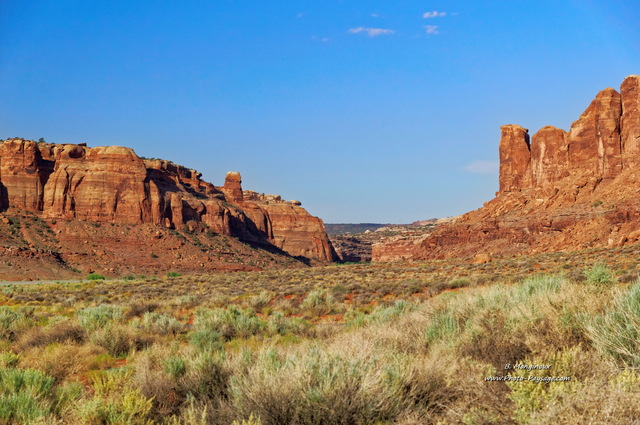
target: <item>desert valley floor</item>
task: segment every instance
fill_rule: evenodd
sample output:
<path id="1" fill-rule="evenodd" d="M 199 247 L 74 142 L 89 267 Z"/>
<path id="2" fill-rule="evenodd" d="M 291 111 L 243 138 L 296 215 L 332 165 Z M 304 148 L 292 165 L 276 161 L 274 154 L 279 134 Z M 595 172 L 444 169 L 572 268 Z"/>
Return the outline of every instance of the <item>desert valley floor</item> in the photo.
<path id="1" fill-rule="evenodd" d="M 638 330 L 640 325 L 639 245 L 498 259 L 480 265 L 464 260 L 371 264 L 350 264 L 264 271 L 192 275 L 134 276 L 104 280 L 95 274 L 80 282 L 0 286 L 0 423 L 177 424 L 382 424 L 595 423 L 628 424 L 638 420 L 640 393 Z"/>

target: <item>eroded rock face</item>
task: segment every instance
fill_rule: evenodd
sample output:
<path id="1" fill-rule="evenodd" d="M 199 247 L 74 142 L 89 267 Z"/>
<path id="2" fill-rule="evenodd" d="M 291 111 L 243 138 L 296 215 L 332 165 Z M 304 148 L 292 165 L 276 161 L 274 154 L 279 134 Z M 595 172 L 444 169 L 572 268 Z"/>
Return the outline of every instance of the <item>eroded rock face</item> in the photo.
<path id="1" fill-rule="evenodd" d="M 41 209 L 45 218 L 63 218 L 96 221 L 110 221 L 131 224 L 146 222 L 151 220 L 148 196 L 145 192 L 146 169 L 143 163 L 131 149 L 113 146 L 107 147 L 88 148 L 75 145 L 65 145 L 55 156 L 55 167 L 44 187 L 43 205 Z"/>
<path id="2" fill-rule="evenodd" d="M 322 220 L 309 214 L 303 207 L 288 202 L 257 204 L 266 211 L 270 221 L 273 234 L 273 245 L 291 254 L 308 258 L 324 258 L 331 261 L 335 261 L 337 256 L 326 233 Z"/>
<path id="3" fill-rule="evenodd" d="M 83 145 L 60 145 L 40 143 L 21 139 L 12 139 L 0 144 L 0 210 L 12 209 L 39 212 L 44 219 L 72 219 L 133 225 L 147 223 L 170 228 L 196 229 L 200 223 L 216 233 L 238 237 L 249 242 L 274 245 L 292 255 L 323 261 L 333 261 L 335 256 L 321 220 L 312 216 L 303 208 L 272 195 L 276 205 L 262 204 L 258 196 L 255 202 L 245 201 L 241 184 L 241 175 L 236 172 L 227 173 L 224 186 L 220 188 L 201 180 L 201 173 L 163 160 L 144 160 L 138 157 L 132 149 L 114 146 L 89 148 Z"/>
<path id="4" fill-rule="evenodd" d="M 533 135 L 531 146 L 531 159 L 533 182 L 533 186 L 541 186 L 558 181 L 569 175 L 568 156 L 568 150 L 565 131 L 552 126 L 546 126 Z"/>
<path id="5" fill-rule="evenodd" d="M 619 175 L 625 166 L 634 167 L 640 162 L 640 111 L 638 96 L 638 84 L 640 77 L 631 76 L 625 80 L 621 89 L 625 98 L 614 89 L 608 88 L 600 92 L 578 120 L 573 123 L 569 132 L 551 126 L 543 127 L 530 140 L 528 130 L 518 125 L 506 125 L 501 127 L 502 133 L 500 144 L 500 175 L 499 184 L 501 193 L 516 192 L 526 189 L 546 187 L 571 175 L 604 179 L 612 179 Z"/>
<path id="6" fill-rule="evenodd" d="M 7 140 L 0 145 L 0 208 L 6 208 L 10 205 L 31 210 L 42 208 L 44 185 L 53 169 L 53 162 L 44 158 L 36 142 L 19 140 Z M 45 156 L 51 157 L 50 153 L 46 152 Z"/>
<path id="7" fill-rule="evenodd" d="M 618 175 L 622 169 L 620 125 L 620 119 L 622 111 L 620 94 L 611 87 L 599 92 L 596 98 L 578 120 L 572 124 L 568 137 L 569 165 L 573 171 L 602 178 L 612 178 Z"/>
<path id="8" fill-rule="evenodd" d="M 621 85 L 621 91 L 622 113 L 620 125 L 621 134 L 623 162 L 630 167 L 637 167 L 640 163 L 640 76 L 634 75 L 626 78 Z"/>
<path id="9" fill-rule="evenodd" d="M 225 195 L 230 202 L 243 202 L 243 193 L 241 184 L 242 182 L 240 174 L 237 172 L 228 172 L 225 177 L 225 182 L 223 188 Z"/>
<path id="10" fill-rule="evenodd" d="M 500 158 L 500 179 L 499 184 L 501 192 L 508 192 L 519 190 L 524 187 L 530 187 L 532 178 L 531 171 L 531 163 L 530 142 L 528 130 L 518 125 L 506 125 L 501 127 L 502 134 L 500 142 L 499 152 Z"/>
<path id="11" fill-rule="evenodd" d="M 619 92 L 611 88 L 601 91 L 567 132 L 550 126 L 542 127 L 529 141 L 527 129 L 516 125 L 503 126 L 500 144 L 500 190 L 495 198 L 478 210 L 467 213 L 454 223 L 440 227 L 421 242 L 411 255 L 404 253 L 405 257 L 415 260 L 454 257 L 473 257 L 479 253 L 498 256 L 577 249 L 600 246 L 616 246 L 640 242 L 640 119 L 640 76 L 630 76 L 623 81 Z M 374 251 L 373 261 L 387 258 L 385 250 L 393 254 L 398 247 L 390 240 L 388 248 L 380 243 Z"/>

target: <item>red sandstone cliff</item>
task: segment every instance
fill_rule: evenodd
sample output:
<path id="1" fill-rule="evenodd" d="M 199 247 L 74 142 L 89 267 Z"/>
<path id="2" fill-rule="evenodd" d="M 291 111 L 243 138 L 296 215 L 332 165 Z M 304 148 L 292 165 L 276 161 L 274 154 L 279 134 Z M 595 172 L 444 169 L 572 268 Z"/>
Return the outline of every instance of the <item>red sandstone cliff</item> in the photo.
<path id="1" fill-rule="evenodd" d="M 454 223 L 439 227 L 408 255 L 413 259 L 420 259 L 474 256 L 479 253 L 506 255 L 637 243 L 640 238 L 640 77 L 635 75 L 625 78 L 619 92 L 611 88 L 601 91 L 568 132 L 551 126 L 544 127 L 530 137 L 527 129 L 517 125 L 501 126 L 499 193 L 482 208 L 465 214 Z M 391 260 L 396 247 L 392 243 L 374 246 L 373 261 Z"/>
<path id="2" fill-rule="evenodd" d="M 131 148 L 113 146 L 90 148 L 84 145 L 38 143 L 20 139 L 11 139 L 0 144 L 0 210 L 8 214 L 27 212 L 34 214 L 51 223 L 59 219 L 125 225 L 151 224 L 162 228 L 195 231 L 211 231 L 217 234 L 232 236 L 260 245 L 277 247 L 291 255 L 322 261 L 335 260 L 335 253 L 327 237 L 322 220 L 312 216 L 296 202 L 277 201 L 272 203 L 243 198 L 240 173 L 228 173 L 224 184 L 221 188 L 201 180 L 201 174 L 168 161 L 140 159 Z"/>

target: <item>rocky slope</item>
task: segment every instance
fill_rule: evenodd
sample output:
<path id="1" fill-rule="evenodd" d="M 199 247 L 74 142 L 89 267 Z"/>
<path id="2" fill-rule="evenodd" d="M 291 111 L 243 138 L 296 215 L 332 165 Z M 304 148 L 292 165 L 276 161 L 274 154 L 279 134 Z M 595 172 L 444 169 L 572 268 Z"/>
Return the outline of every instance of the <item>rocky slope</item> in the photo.
<path id="1" fill-rule="evenodd" d="M 414 222 L 410 224 L 389 224 L 385 225 L 361 224 L 328 224 L 328 231 L 330 240 L 337 253 L 340 262 L 368 262 L 372 260 L 372 252 L 380 246 L 385 246 L 384 261 L 402 260 L 411 257 L 414 248 L 432 232 L 438 226 L 451 221 L 456 218 L 445 218 L 443 219 L 432 219 Z"/>
<path id="2" fill-rule="evenodd" d="M 287 202 L 276 196 L 258 196 L 242 190 L 240 173 L 227 173 L 224 186 L 218 187 L 202 180 L 200 173 L 165 160 L 149 160 L 138 157 L 132 149 L 115 146 L 90 148 L 83 144 L 49 144 L 20 139 L 9 139 L 0 144 L 0 210 L 8 227 L 6 234 L 22 238 L 24 242 L 15 243 L 0 235 L 0 248 L 30 250 L 41 244 L 59 260 L 73 268 L 80 268 L 92 262 L 107 263 L 98 259 L 112 255 L 117 259 L 122 247 L 141 241 L 143 254 L 122 259 L 134 268 L 135 262 L 146 263 L 140 259 L 149 257 L 152 249 L 159 251 L 164 248 L 156 243 L 171 234 L 194 235 L 199 240 L 203 235 L 231 237 L 267 250 L 318 261 L 333 261 L 336 257 L 321 220 L 310 215 L 297 201 Z M 45 227 L 54 232 L 56 241 L 53 246 L 41 238 L 32 235 L 30 243 L 22 229 L 16 236 L 16 222 L 29 222 L 32 217 L 43 222 L 43 234 L 47 234 Z M 95 229 L 127 228 L 118 238 L 105 230 L 89 232 L 92 240 L 102 240 L 103 248 L 93 253 L 74 254 L 83 245 L 92 243 L 76 240 L 74 228 L 81 234 L 88 228 Z M 195 261 L 198 268 L 215 269 L 217 261 L 205 261 L 207 256 L 198 255 L 183 263 Z M 217 259 L 217 251 L 200 247 L 204 240 L 194 244 L 202 254 L 209 254 Z M 129 236 L 135 234 L 135 239 L 124 242 Z M 199 265 L 212 262 L 212 267 Z M 109 248 L 114 240 L 121 241 Z M 3 254 L 0 249 L 0 266 Z"/>
<path id="3" fill-rule="evenodd" d="M 528 130 L 518 125 L 501 126 L 499 192 L 484 207 L 466 214 L 451 224 L 440 227 L 409 251 L 408 259 L 419 259 L 475 256 L 479 253 L 493 255 L 508 255 L 622 245 L 639 242 L 640 236 L 640 76 L 633 75 L 626 78 L 618 91 L 608 88 L 600 92 L 568 132 L 551 126 L 544 127 L 530 138 Z M 386 253 L 398 248 L 392 242 L 374 249 L 373 260 L 388 260 Z"/>

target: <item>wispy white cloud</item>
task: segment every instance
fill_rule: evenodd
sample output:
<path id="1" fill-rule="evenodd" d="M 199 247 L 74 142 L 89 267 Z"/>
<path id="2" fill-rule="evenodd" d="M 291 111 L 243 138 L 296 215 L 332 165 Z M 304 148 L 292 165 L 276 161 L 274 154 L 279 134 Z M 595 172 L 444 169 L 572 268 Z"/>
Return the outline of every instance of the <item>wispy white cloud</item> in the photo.
<path id="1" fill-rule="evenodd" d="M 321 42 L 325 43 L 330 41 L 330 38 L 326 37 L 324 37 L 312 36 L 311 38 L 312 40 Z"/>
<path id="2" fill-rule="evenodd" d="M 423 18 L 428 19 L 428 18 L 432 18 L 443 17 L 447 15 L 447 13 L 445 12 L 433 11 L 429 11 L 431 12 L 426 12 L 423 14 Z"/>
<path id="3" fill-rule="evenodd" d="M 431 35 L 439 34 L 438 28 L 440 28 L 436 25 L 426 25 L 425 27 L 424 25 L 425 32 L 428 34 L 433 34 Z"/>
<path id="4" fill-rule="evenodd" d="M 375 18 L 379 18 L 380 16 L 380 15 L 376 13 L 372 13 L 371 16 L 371 17 Z"/>
<path id="5" fill-rule="evenodd" d="M 376 28 L 359 27 L 355 28 L 352 28 L 347 31 L 353 34 L 366 33 L 370 37 L 375 37 L 383 35 L 390 35 L 395 33 L 395 31 L 390 29 Z"/>
<path id="6" fill-rule="evenodd" d="M 499 163 L 496 161 L 491 161 L 477 160 L 468 164 L 464 168 L 467 172 L 477 174 L 494 174 L 498 173 L 499 169 Z"/>
<path id="7" fill-rule="evenodd" d="M 305 16 L 305 14 L 303 13 L 298 13 L 296 16 L 297 19 L 299 19 Z"/>

